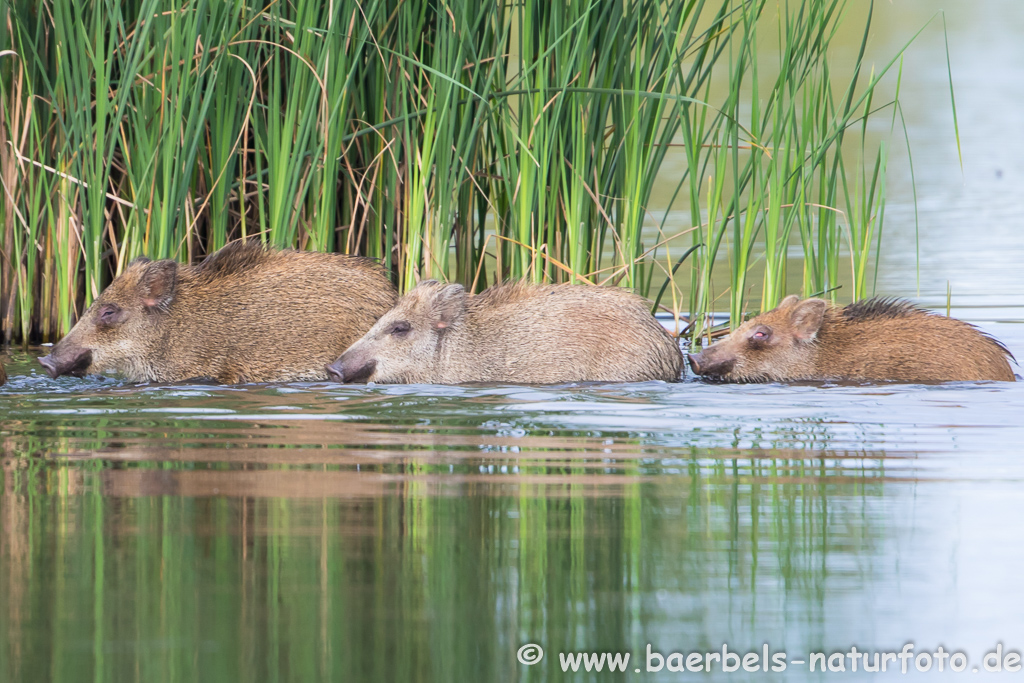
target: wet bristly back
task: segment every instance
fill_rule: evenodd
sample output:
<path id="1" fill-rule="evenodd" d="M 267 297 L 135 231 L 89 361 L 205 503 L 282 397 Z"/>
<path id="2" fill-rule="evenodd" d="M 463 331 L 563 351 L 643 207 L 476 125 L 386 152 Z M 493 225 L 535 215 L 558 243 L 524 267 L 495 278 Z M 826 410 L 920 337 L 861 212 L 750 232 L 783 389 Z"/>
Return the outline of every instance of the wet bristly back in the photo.
<path id="1" fill-rule="evenodd" d="M 622 289 L 580 285 L 533 285 L 522 283 L 501 284 L 473 297 L 460 286 L 427 281 L 410 291 L 331 367 L 332 375 L 345 381 L 372 381 L 386 383 L 432 383 L 455 384 L 469 382 L 555 383 L 577 381 L 614 381 L 677 380 L 682 370 L 682 356 L 677 343 L 651 315 L 648 302 Z"/>
<path id="2" fill-rule="evenodd" d="M 646 301 L 624 290 L 607 287 L 547 285 L 534 286 L 517 283 L 496 286 L 467 301 L 467 316 L 483 344 L 472 353 L 480 358 L 471 368 L 482 375 L 495 367 L 506 377 L 529 377 L 532 382 L 546 382 L 550 378 L 568 377 L 574 380 L 595 377 L 608 381 L 629 381 L 639 377 L 646 379 L 678 377 L 681 370 L 681 354 L 677 356 L 677 344 L 653 317 Z"/>
<path id="3" fill-rule="evenodd" d="M 839 309 L 820 299 L 801 300 L 793 295 L 786 298 L 779 306 L 744 323 L 726 339 L 690 357 L 690 364 L 698 374 L 734 381 L 785 381 L 807 379 L 887 380 L 914 382 L 998 380 L 1015 381 L 1009 363 L 1012 357 L 1004 346 L 968 323 L 924 310 L 902 300 L 870 299 Z"/>
<path id="4" fill-rule="evenodd" d="M 876 298 L 854 303 L 840 310 L 830 310 L 819 334 L 821 350 L 820 368 L 826 373 L 833 367 L 853 377 L 876 378 L 880 375 L 896 381 L 1015 380 L 1008 361 L 1012 358 L 1007 348 L 998 341 L 966 322 L 922 309 L 905 300 Z"/>
<path id="5" fill-rule="evenodd" d="M 251 246 L 214 257 L 196 267 L 193 272 L 183 274 L 182 283 L 192 301 L 221 301 L 219 306 L 203 307 L 212 325 L 223 325 L 215 342 L 199 350 L 198 363 L 222 364 L 231 369 L 227 374 L 245 378 L 277 378 L 324 379 L 323 365 L 359 338 L 396 300 L 395 291 L 382 269 L 369 259 L 332 254 L 288 251 L 265 251 Z M 188 334 L 197 322 L 187 309 L 186 314 L 175 319 L 182 334 Z M 234 351 L 229 359 L 216 349 L 218 343 Z"/>

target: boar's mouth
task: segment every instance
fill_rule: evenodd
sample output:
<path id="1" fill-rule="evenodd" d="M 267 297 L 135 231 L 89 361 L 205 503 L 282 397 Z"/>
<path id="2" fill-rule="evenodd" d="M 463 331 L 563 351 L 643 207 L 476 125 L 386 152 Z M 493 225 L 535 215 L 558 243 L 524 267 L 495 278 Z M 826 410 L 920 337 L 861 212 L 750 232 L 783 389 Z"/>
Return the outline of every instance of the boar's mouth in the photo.
<path id="1" fill-rule="evenodd" d="M 78 377 L 84 377 L 88 368 L 92 362 L 92 354 L 90 349 L 83 349 L 71 355 L 65 356 L 55 352 L 40 358 L 39 361 L 50 377 L 55 379 L 66 374 Z"/>
<path id="2" fill-rule="evenodd" d="M 376 367 L 376 360 L 371 360 L 364 363 L 358 363 L 345 359 L 344 355 L 333 363 L 326 366 L 326 370 L 331 377 L 338 382 L 349 383 L 366 382 L 372 375 Z"/>

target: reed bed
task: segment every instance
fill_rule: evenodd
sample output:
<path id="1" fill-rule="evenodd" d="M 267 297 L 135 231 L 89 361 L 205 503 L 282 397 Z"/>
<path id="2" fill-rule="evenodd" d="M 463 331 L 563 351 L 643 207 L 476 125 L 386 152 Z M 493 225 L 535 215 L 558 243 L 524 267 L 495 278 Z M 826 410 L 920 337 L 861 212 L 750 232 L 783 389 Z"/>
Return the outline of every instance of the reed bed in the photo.
<path id="1" fill-rule="evenodd" d="M 888 146 L 867 132 L 871 117 L 896 117 L 873 95 L 900 58 L 865 73 L 864 50 L 873 14 L 842 0 L 524 0 L 516 4 L 452 0 L 0 0 L 0 327 L 5 341 L 54 341 L 114 277 L 137 255 L 194 261 L 235 239 L 256 237 L 271 245 L 378 257 L 403 290 L 428 277 L 460 281 L 477 291 L 502 278 L 627 286 L 699 321 L 726 296 L 734 324 L 751 308 L 771 307 L 784 295 L 791 245 L 802 250 L 803 293 L 833 292 L 848 272 L 854 298 L 870 291 L 883 223 Z M 652 189 L 668 153 L 686 156 L 674 202 L 690 213 L 689 225 L 672 228 L 651 208 Z M 852 68 L 834 68 L 830 48 L 844 21 L 865 37 Z M 714 292 L 715 271 L 728 270 L 727 291 Z"/>

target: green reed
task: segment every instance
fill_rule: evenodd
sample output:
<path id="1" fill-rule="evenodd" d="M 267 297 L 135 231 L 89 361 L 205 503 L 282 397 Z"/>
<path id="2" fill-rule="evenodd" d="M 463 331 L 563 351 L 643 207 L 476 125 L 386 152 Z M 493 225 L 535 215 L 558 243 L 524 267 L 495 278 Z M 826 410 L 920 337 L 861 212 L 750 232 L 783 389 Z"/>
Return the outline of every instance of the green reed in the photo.
<path id="1" fill-rule="evenodd" d="M 428 277 L 458 280 L 478 290 L 500 279 L 625 285 L 697 318 L 727 300 L 734 324 L 751 308 L 771 306 L 786 294 L 788 249 L 803 248 L 803 294 L 832 291 L 849 272 L 856 297 L 870 292 L 884 216 L 886 148 L 868 133 L 868 119 L 886 105 L 872 95 L 896 60 L 865 77 L 864 49 L 873 14 L 854 11 L 847 0 L 565 0 L 525 0 L 516 4 L 421 0 L 246 2 L 227 0 L 0 0 L 0 323 L 5 341 L 55 340 L 136 255 L 194 261 L 235 239 L 256 236 L 270 245 L 363 254 L 380 259 L 403 290 Z M 652 192 L 667 153 L 686 157 L 675 202 L 690 214 L 690 225 L 668 228 L 652 207 Z M 853 68 L 836 68 L 829 49 L 844 20 L 865 36 Z M 721 268 L 729 268 L 727 290 L 714 292 Z M 759 281 L 761 298 L 748 296 Z"/>

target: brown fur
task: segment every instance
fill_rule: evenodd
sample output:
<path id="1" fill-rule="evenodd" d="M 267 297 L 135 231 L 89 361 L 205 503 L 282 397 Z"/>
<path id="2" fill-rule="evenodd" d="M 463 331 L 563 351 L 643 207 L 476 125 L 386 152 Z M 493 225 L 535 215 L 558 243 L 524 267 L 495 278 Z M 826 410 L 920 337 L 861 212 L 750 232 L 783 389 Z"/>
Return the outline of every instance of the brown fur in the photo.
<path id="1" fill-rule="evenodd" d="M 548 286 L 511 283 L 496 286 L 476 296 L 468 295 L 460 285 L 445 285 L 427 280 L 408 293 L 328 369 L 342 381 L 373 381 L 383 383 L 425 383 L 506 382 L 542 384 L 581 381 L 678 381 L 684 361 L 677 343 L 650 314 L 648 302 L 622 289 L 592 286 Z"/>
<path id="2" fill-rule="evenodd" d="M 967 323 L 923 310 L 906 301 L 881 299 L 864 300 L 839 309 L 820 299 L 799 300 L 797 296 L 789 296 L 778 307 L 744 323 L 726 339 L 689 358 L 690 366 L 697 374 L 740 382 L 840 379 L 857 380 L 889 380 L 909 382 L 972 381 L 985 380 L 1016 381 L 1008 361 L 1013 357 L 1002 344 Z"/>
<path id="3" fill-rule="evenodd" d="M 195 266 L 182 266 L 173 261 L 135 260 L 112 282 L 64 339 L 41 362 L 53 376 L 117 371 L 133 381 L 178 381 L 195 377 L 211 377 L 225 383 L 327 379 L 324 366 L 368 330 L 396 301 L 396 291 L 383 270 L 369 259 L 334 254 L 266 250 L 255 242 L 234 242 Z"/>
<path id="4" fill-rule="evenodd" d="M 2 362 L 0 362 L 0 386 L 4 385 L 7 381 L 7 375 L 4 367 Z"/>

